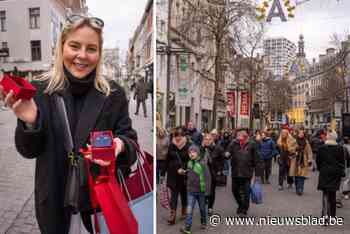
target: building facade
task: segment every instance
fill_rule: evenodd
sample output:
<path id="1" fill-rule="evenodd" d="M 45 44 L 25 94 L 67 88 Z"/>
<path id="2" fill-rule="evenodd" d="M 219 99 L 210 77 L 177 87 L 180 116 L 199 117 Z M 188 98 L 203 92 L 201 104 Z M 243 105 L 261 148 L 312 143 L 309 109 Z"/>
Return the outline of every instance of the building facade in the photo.
<path id="1" fill-rule="evenodd" d="M 291 62 L 295 59 L 296 55 L 296 45 L 292 42 L 285 38 L 281 37 L 279 38 L 271 38 L 264 40 L 263 46 L 264 56 L 269 60 L 268 64 L 267 69 L 271 71 L 274 76 L 279 79 L 285 76 L 289 69 Z"/>
<path id="2" fill-rule="evenodd" d="M 131 79 L 137 81 L 137 76 L 141 76 L 148 80 L 153 80 L 153 18 L 153 0 L 149 0 L 146 5 L 145 10 L 141 19 L 140 23 L 137 27 L 129 43 L 128 59 L 128 72 Z"/>
<path id="3" fill-rule="evenodd" d="M 48 70 L 51 66 L 54 53 L 60 32 L 63 26 L 68 13 L 80 13 L 86 10 L 85 1 L 77 0 L 29 0 L 25 1 L 19 0 L 0 1 L 0 48 L 7 48 L 8 52 L 8 56 L 0 58 L 0 67 L 5 71 L 12 71 L 16 69 L 26 72 L 34 73 Z"/>

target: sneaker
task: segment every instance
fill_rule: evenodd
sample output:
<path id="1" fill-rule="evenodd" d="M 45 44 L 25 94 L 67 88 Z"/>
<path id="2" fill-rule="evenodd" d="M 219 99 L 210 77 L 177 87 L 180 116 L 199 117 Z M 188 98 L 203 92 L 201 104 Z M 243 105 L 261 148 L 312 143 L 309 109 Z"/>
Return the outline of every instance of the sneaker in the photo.
<path id="1" fill-rule="evenodd" d="M 192 232 L 191 231 L 191 227 L 185 226 L 181 228 L 180 227 L 180 231 L 185 234 L 191 234 Z"/>
<path id="2" fill-rule="evenodd" d="M 278 188 L 279 191 L 282 191 L 283 190 L 283 186 L 279 185 Z"/>
<path id="3" fill-rule="evenodd" d="M 206 223 L 202 223 L 201 225 L 201 229 L 204 230 L 208 229 L 207 228 L 207 224 Z"/>

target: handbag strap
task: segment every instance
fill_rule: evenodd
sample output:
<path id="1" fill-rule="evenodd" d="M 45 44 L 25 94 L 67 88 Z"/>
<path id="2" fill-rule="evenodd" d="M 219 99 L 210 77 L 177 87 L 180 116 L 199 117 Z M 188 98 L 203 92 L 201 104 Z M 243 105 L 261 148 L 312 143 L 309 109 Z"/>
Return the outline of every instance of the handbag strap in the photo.
<path id="1" fill-rule="evenodd" d="M 65 150 L 66 150 L 68 154 L 68 158 L 69 158 L 72 165 L 76 165 L 76 163 L 74 153 L 74 147 L 73 140 L 70 128 L 70 126 L 66 109 L 63 97 L 58 94 L 55 94 L 55 99 L 58 112 L 58 115 L 61 120 L 61 124 L 62 122 L 63 126 L 64 139 L 63 139 Z"/>

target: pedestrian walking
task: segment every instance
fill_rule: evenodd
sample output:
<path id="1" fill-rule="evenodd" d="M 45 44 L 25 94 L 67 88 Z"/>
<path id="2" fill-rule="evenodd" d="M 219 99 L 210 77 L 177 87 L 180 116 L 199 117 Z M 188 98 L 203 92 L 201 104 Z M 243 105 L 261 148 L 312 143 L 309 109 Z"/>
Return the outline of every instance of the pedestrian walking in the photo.
<path id="1" fill-rule="evenodd" d="M 272 158 L 279 154 L 278 153 L 278 152 L 275 144 L 273 140 L 271 139 L 270 134 L 268 131 L 264 131 L 263 133 L 262 131 L 262 139 L 260 147 L 261 157 L 264 166 L 263 169 L 264 170 L 263 174 L 262 183 L 269 184 L 270 184 L 269 178 L 271 173 L 272 165 Z"/>
<path id="2" fill-rule="evenodd" d="M 203 138 L 202 133 L 198 130 L 197 130 L 192 121 L 189 121 L 187 124 L 186 135 L 189 136 L 193 143 L 195 143 L 198 147 L 201 146 L 202 140 Z"/>
<path id="3" fill-rule="evenodd" d="M 344 145 L 343 145 L 346 151 L 346 153 L 349 157 L 348 156 L 348 160 L 350 160 L 350 138 L 347 136 L 345 136 L 343 140 L 344 140 Z M 346 177 L 344 179 L 343 183 L 345 183 L 350 180 L 350 165 L 348 162 L 346 170 Z M 350 191 L 342 191 L 345 200 L 348 200 L 350 196 Z M 346 187 L 343 184 L 342 188 Z"/>
<path id="4" fill-rule="evenodd" d="M 279 179 L 278 184 L 279 184 L 278 188 L 279 190 L 283 190 L 283 183 L 286 177 L 287 177 L 287 179 L 288 187 L 291 188 L 293 183 L 293 178 L 289 177 L 289 171 L 291 158 L 295 157 L 296 150 L 297 146 L 296 140 L 289 134 L 289 130 L 287 129 L 282 129 L 280 135 L 279 139 L 277 140 L 277 144 L 280 150 L 280 155 L 277 160 L 278 160 L 279 168 Z"/>
<path id="5" fill-rule="evenodd" d="M 319 129 L 321 130 L 316 131 L 312 137 L 311 138 L 311 146 L 313 154 L 313 160 L 312 171 L 316 171 L 316 157 L 318 154 L 318 150 L 324 143 L 326 134 L 325 133 L 323 129 Z"/>
<path id="6" fill-rule="evenodd" d="M 164 129 L 161 127 L 157 127 L 157 132 L 156 151 L 156 155 L 157 163 L 156 167 L 157 179 L 157 183 L 159 183 L 161 172 L 164 167 L 164 166 L 167 156 L 169 145 L 169 138 L 166 133 L 165 129 Z"/>
<path id="7" fill-rule="evenodd" d="M 341 178 L 345 176 L 345 152 L 343 147 L 336 142 L 337 139 L 337 135 L 335 131 L 329 130 L 327 132 L 325 144 L 321 146 L 318 150 L 318 154 L 316 158 L 317 169 L 319 170 L 318 184 L 317 188 L 322 191 L 322 216 L 327 217 L 336 217 L 336 191 L 340 189 Z"/>
<path id="8" fill-rule="evenodd" d="M 297 143 L 296 154 L 292 157 L 290 161 L 290 165 L 289 176 L 291 176 L 295 178 L 295 184 L 296 194 L 301 196 L 303 194 L 304 188 L 304 183 L 305 179 L 308 175 L 309 170 L 309 166 L 311 166 L 312 162 L 312 152 L 311 147 L 307 139 L 306 138 L 303 130 L 300 130 L 296 132 L 297 137 L 296 140 Z"/>
<path id="9" fill-rule="evenodd" d="M 187 197 L 186 184 L 185 179 L 186 177 L 184 172 L 187 166 L 189 159 L 188 150 L 191 144 L 187 138 L 184 131 L 183 127 L 177 127 L 173 129 L 171 137 L 171 143 L 170 143 L 164 167 L 162 171 L 162 176 L 167 175 L 167 187 L 169 187 L 171 192 L 170 203 L 170 208 L 171 208 L 168 221 L 168 225 L 174 225 L 176 220 L 176 214 L 178 198 L 180 195 L 182 208 L 181 213 L 181 217 L 183 220 L 186 216 Z"/>
<path id="10" fill-rule="evenodd" d="M 224 152 L 220 145 L 216 144 L 213 138 L 212 134 L 205 134 L 202 142 L 202 146 L 200 148 L 200 152 L 201 160 L 205 162 L 209 169 L 210 173 L 210 193 L 207 194 L 208 206 L 208 214 L 211 215 L 213 214 L 213 209 L 215 201 L 216 195 L 216 189 L 217 185 L 221 182 L 221 179 L 223 175 L 225 158 L 224 157 Z"/>
<path id="11" fill-rule="evenodd" d="M 138 81 L 136 85 L 135 93 L 134 94 L 134 100 L 136 100 L 136 110 L 135 115 L 138 115 L 140 104 L 142 104 L 143 111 L 144 113 L 144 117 L 147 118 L 147 112 L 146 105 L 145 101 L 146 101 L 148 95 L 148 91 L 146 81 L 145 83 L 144 77 L 140 76 Z"/>
<path id="12" fill-rule="evenodd" d="M 186 172 L 187 178 L 187 214 L 185 224 L 183 228 L 181 228 L 182 233 L 190 234 L 192 225 L 193 213 L 196 202 L 198 203 L 200 214 L 201 229 L 205 231 L 207 224 L 206 196 L 210 193 L 210 174 L 208 166 L 206 162 L 201 157 L 199 147 L 192 143 L 188 150 L 190 159 L 187 164 Z"/>
<path id="13" fill-rule="evenodd" d="M 36 217 L 41 233 L 62 234 L 87 232 L 91 233 L 95 232 L 91 221 L 92 207 L 90 203 L 89 190 L 83 160 L 79 160 L 79 149 L 88 142 L 90 130 L 99 131 L 112 130 L 117 147 L 115 151 L 116 161 L 116 168 L 121 169 L 125 177 L 129 173 L 131 165 L 137 160 L 133 141 L 137 140 L 136 132 L 132 128 L 132 124 L 129 116 L 125 91 L 118 85 L 107 81 L 101 76 L 102 47 L 103 37 L 102 33 L 104 24 L 102 20 L 94 17 L 72 15 L 68 19 L 57 43 L 54 64 L 52 70 L 41 77 L 34 84 L 37 88 L 37 95 L 31 100 L 15 100 L 12 90 L 5 98 L 6 105 L 10 107 L 18 119 L 15 135 L 15 144 L 18 151 L 24 158 L 36 158 L 36 173 L 34 187 Z M 74 178 L 67 175 L 71 164 L 72 156 L 76 158 L 78 167 L 81 173 L 76 186 L 70 190 L 65 186 Z M 61 96 L 64 100 L 67 114 L 68 123 L 65 124 L 57 113 L 62 113 L 56 102 Z M 73 143 L 72 152 L 68 152 L 66 144 L 66 132 L 62 126 L 66 126 L 70 127 Z M 100 170 L 101 166 L 110 165 L 108 161 L 92 160 L 95 169 Z M 67 203 L 71 191 L 79 199 L 74 203 Z M 101 223 L 99 233 L 109 233 Z M 4 98 L 1 86 L 0 88 L 0 99 Z M 98 217 L 103 217 L 102 213 L 98 213 Z"/>
<path id="14" fill-rule="evenodd" d="M 259 160 L 259 156 L 254 144 L 248 140 L 248 134 L 247 130 L 243 129 L 237 129 L 237 138 L 230 144 L 229 149 L 231 160 L 232 189 L 233 195 L 238 205 L 237 212 L 236 210 L 237 215 L 247 215 L 248 210 L 250 202 L 250 186 L 253 175 L 260 176 L 255 169 L 258 167 Z"/>

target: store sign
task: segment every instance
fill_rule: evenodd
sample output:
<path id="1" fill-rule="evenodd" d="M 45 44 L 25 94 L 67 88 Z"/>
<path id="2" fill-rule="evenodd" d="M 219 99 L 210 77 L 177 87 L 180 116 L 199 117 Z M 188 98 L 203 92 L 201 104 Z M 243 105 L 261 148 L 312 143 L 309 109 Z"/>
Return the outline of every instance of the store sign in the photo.
<path id="1" fill-rule="evenodd" d="M 227 92 L 227 111 L 230 117 L 234 117 L 235 115 L 235 92 Z"/>
<path id="2" fill-rule="evenodd" d="M 178 84 L 177 95 L 176 99 L 179 106 L 190 106 L 191 104 L 191 96 L 189 90 L 190 85 L 188 80 L 181 79 L 183 80 L 179 80 Z"/>
<path id="3" fill-rule="evenodd" d="M 240 107 L 240 115 L 245 116 L 249 116 L 249 96 L 248 92 L 241 92 L 240 100 L 241 98 Z"/>
<path id="4" fill-rule="evenodd" d="M 187 60 L 187 56 L 183 55 L 181 55 L 180 58 L 180 67 L 181 71 L 185 72 L 187 70 L 188 66 Z"/>

